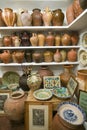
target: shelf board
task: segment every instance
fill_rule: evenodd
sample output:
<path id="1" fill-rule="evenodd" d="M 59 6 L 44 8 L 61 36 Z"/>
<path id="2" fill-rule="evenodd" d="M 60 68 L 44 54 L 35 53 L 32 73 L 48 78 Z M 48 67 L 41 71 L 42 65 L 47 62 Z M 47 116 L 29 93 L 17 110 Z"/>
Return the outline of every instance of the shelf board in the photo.
<path id="1" fill-rule="evenodd" d="M 29 63 L 25 62 L 27 63 L 10 63 L 6 64 L 4 63 L 0 63 L 0 66 L 32 66 L 30 65 L 34 66 L 32 65 L 36 66 L 49 65 L 65 65 L 63 64 L 70 65 L 68 64 L 78 65 L 80 63 L 78 61 L 74 62 L 70 62 L 66 61 L 67 62 L 57 62 L 59 63 L 55 62 L 46 62 L 48 63 L 44 62 L 38 63 L 33 62 Z"/>
<path id="2" fill-rule="evenodd" d="M 10 27 L 11 26 L 7 27 L 0 27 L 0 31 L 4 32 L 5 31 L 13 32 L 14 31 L 23 31 L 24 30 L 32 32 L 35 31 L 33 32 L 42 31 L 50 31 L 48 30 L 53 31 L 62 31 L 67 30 L 65 31 L 70 30 L 75 30 L 79 31 L 84 29 L 87 28 L 87 21 L 86 23 L 87 15 L 87 9 L 83 11 L 71 24 L 64 26 L 26 26 L 16 27 L 18 26 Z"/>
<path id="3" fill-rule="evenodd" d="M 63 49 L 75 48 L 79 49 L 81 47 L 79 46 L 22 46 L 18 47 L 0 47 L 0 50 L 8 50 L 6 49 L 10 50 L 11 49 L 12 50 L 23 49 L 23 50 L 28 49 L 57 49 L 57 48 L 61 49 L 65 48 Z"/>

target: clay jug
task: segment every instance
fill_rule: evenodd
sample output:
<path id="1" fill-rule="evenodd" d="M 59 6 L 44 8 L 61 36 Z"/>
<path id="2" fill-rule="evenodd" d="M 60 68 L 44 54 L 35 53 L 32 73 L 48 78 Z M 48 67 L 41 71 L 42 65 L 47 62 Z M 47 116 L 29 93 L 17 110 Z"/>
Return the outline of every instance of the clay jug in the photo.
<path id="1" fill-rule="evenodd" d="M 54 61 L 57 62 L 61 62 L 62 58 L 62 56 L 58 48 L 54 54 Z"/>
<path id="2" fill-rule="evenodd" d="M 54 26 L 62 26 L 63 24 L 64 18 L 64 14 L 61 9 L 57 9 L 53 11 L 52 24 Z"/>
<path id="3" fill-rule="evenodd" d="M 48 32 L 48 33 L 46 37 L 46 46 L 54 46 L 55 38 L 53 34 L 51 33 L 53 32 Z"/>
<path id="4" fill-rule="evenodd" d="M 30 46 L 30 38 L 29 33 L 25 31 L 26 32 L 21 33 L 20 38 L 21 36 L 21 46 Z"/>
<path id="5" fill-rule="evenodd" d="M 14 26 L 14 25 L 16 22 L 16 13 L 14 12 L 13 11 L 11 8 L 4 8 L 2 12 L 2 17 L 4 21 L 7 26 Z"/>
<path id="6" fill-rule="evenodd" d="M 42 24 L 42 14 L 40 9 L 38 8 L 36 8 L 31 11 L 33 11 L 32 16 L 32 25 L 35 26 L 41 26 Z"/>
<path id="7" fill-rule="evenodd" d="M 5 26 L 5 24 L 2 18 L 2 9 L 0 9 L 0 27 Z"/>
<path id="8" fill-rule="evenodd" d="M 13 62 L 16 63 L 22 63 L 24 59 L 24 51 L 19 51 L 21 50 L 17 51 L 14 51 L 12 54 Z"/>
<path id="9" fill-rule="evenodd" d="M 67 52 L 64 50 L 60 50 L 60 53 L 62 57 L 62 62 L 66 61 L 67 56 Z"/>
<path id="10" fill-rule="evenodd" d="M 48 50 L 46 50 L 43 55 L 44 55 L 44 61 L 47 62 L 52 62 L 53 60 L 53 52 Z"/>
<path id="11" fill-rule="evenodd" d="M 81 69 L 77 71 L 76 81 L 77 80 L 79 84 L 78 86 L 78 90 L 81 89 L 79 90 L 83 90 L 87 91 L 87 69 Z"/>
<path id="12" fill-rule="evenodd" d="M 36 50 L 38 51 L 34 51 L 32 54 L 32 60 L 37 63 L 38 63 L 42 62 L 43 58 L 43 53 L 40 52 L 42 51 Z"/>
<path id="13" fill-rule="evenodd" d="M 45 35 L 41 33 L 39 33 L 38 36 L 38 46 L 44 46 L 45 44 Z"/>
<path id="14" fill-rule="evenodd" d="M 12 44 L 11 36 L 4 36 L 3 38 L 3 42 L 2 40 L 4 46 L 11 46 Z"/>
<path id="15" fill-rule="evenodd" d="M 38 37 L 36 33 L 32 33 L 32 36 L 30 38 L 30 42 L 32 46 L 37 46 L 38 44 Z"/>
<path id="16" fill-rule="evenodd" d="M 77 45 L 79 40 L 79 36 L 77 32 L 72 32 L 71 37 L 71 41 L 73 46 Z"/>
<path id="17" fill-rule="evenodd" d="M 75 75 L 72 71 L 73 65 L 64 65 L 63 68 L 64 66 L 64 71 L 61 73 L 60 74 L 61 85 L 64 87 L 66 87 L 69 79 L 70 77 L 71 76 L 75 78 Z"/>
<path id="18" fill-rule="evenodd" d="M 22 25 L 25 26 L 31 26 L 32 21 L 32 17 L 30 13 L 29 14 L 28 10 L 23 10 L 21 13 L 21 17 Z"/>
<path id="19" fill-rule="evenodd" d="M 60 34 L 57 34 L 55 37 L 55 46 L 60 46 L 61 42 L 61 38 Z"/>
<path id="20" fill-rule="evenodd" d="M 66 33 L 64 33 L 61 38 L 61 44 L 64 46 L 69 46 L 71 43 L 71 38 L 70 34 Z"/>
<path id="21" fill-rule="evenodd" d="M 11 93 L 10 97 L 7 98 L 4 104 L 4 111 L 8 118 L 10 120 L 18 123 L 23 121 L 24 119 L 24 103 L 27 97 L 27 95 L 22 91 L 16 91 Z"/>
<path id="22" fill-rule="evenodd" d="M 50 26 L 51 24 L 52 18 L 52 14 L 51 10 L 47 7 L 46 8 L 43 12 L 42 17 L 44 25 L 45 26 Z"/>
<path id="23" fill-rule="evenodd" d="M 0 53 L 0 58 L 3 63 L 9 63 L 11 60 L 11 54 L 9 50 L 4 50 L 4 51 L 1 55 Z"/>
<path id="24" fill-rule="evenodd" d="M 67 54 L 67 57 L 68 61 L 73 62 L 75 62 L 77 59 L 77 53 L 75 49 L 70 49 Z"/>
<path id="25" fill-rule="evenodd" d="M 19 9 L 16 13 L 17 19 L 16 25 L 19 26 L 24 26 L 22 24 L 21 15 L 24 10 L 23 9 Z"/>
<path id="26" fill-rule="evenodd" d="M 20 46 L 21 42 L 21 38 L 20 40 L 19 36 L 15 36 L 12 40 L 12 42 L 13 46 L 17 47 Z"/>

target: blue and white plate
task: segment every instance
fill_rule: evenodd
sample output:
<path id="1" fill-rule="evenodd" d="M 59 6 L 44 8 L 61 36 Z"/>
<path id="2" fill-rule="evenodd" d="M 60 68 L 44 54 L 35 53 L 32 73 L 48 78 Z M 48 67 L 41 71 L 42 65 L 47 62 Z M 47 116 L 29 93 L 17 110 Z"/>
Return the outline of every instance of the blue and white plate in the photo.
<path id="1" fill-rule="evenodd" d="M 60 117 L 67 122 L 74 125 L 79 125 L 83 124 L 83 123 L 86 119 L 86 115 L 82 108 L 78 105 L 76 103 L 70 102 L 63 102 L 59 104 L 58 107 L 58 108 L 57 112 Z"/>

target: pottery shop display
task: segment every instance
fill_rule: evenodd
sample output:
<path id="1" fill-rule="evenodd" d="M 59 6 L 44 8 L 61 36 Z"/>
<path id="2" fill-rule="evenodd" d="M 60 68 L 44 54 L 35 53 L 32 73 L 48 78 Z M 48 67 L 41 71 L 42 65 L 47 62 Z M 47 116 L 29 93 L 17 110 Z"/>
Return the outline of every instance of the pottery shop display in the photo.
<path id="1" fill-rule="evenodd" d="M 68 61 L 73 62 L 75 62 L 77 59 L 77 51 L 74 49 L 70 49 L 67 53 L 67 57 Z"/>
<path id="2" fill-rule="evenodd" d="M 0 58 L 3 63 L 10 63 L 11 62 L 11 58 L 12 58 L 11 54 L 9 50 L 5 50 L 0 54 Z"/>
<path id="3" fill-rule="evenodd" d="M 54 46 L 55 39 L 54 34 L 51 33 L 53 32 L 48 32 L 47 36 L 46 34 L 46 40 L 45 38 L 46 44 L 46 46 Z"/>
<path id="4" fill-rule="evenodd" d="M 16 13 L 12 10 L 14 9 L 8 8 L 4 8 L 2 12 L 2 18 L 6 25 L 7 26 L 14 26 L 14 25 L 16 22 Z"/>
<path id="5" fill-rule="evenodd" d="M 64 18 L 64 14 L 61 9 L 55 9 L 57 10 L 53 10 L 52 25 L 55 26 L 62 26 L 63 24 Z"/>
<path id="6" fill-rule="evenodd" d="M 60 75 L 61 84 L 63 87 L 67 87 L 67 84 L 70 77 L 71 76 L 75 78 L 75 75 L 72 71 L 73 65 L 64 65 L 63 68 L 64 66 L 64 70 Z"/>
<path id="7" fill-rule="evenodd" d="M 46 7 L 42 14 L 42 18 L 43 20 L 44 26 L 50 26 L 51 25 L 52 17 L 52 11 L 47 7 Z"/>
<path id="8" fill-rule="evenodd" d="M 38 46 L 38 41 L 39 41 L 38 39 L 38 35 L 36 33 L 32 33 L 32 36 L 30 38 L 30 42 L 32 46 Z"/>
<path id="9" fill-rule="evenodd" d="M 62 33 L 61 40 L 61 44 L 64 46 L 69 46 L 71 43 L 71 38 L 70 34 L 66 33 L 64 33 L 63 35 Z"/>
<path id="10" fill-rule="evenodd" d="M 24 103 L 27 97 L 27 95 L 22 91 L 16 91 L 11 93 L 9 98 L 7 98 L 4 104 L 4 111 L 8 118 L 10 120 L 18 123 L 23 121 L 24 119 Z"/>
<path id="11" fill-rule="evenodd" d="M 45 41 L 46 39 L 44 34 L 40 33 L 38 33 L 38 46 L 44 46 L 45 45 Z"/>
<path id="12" fill-rule="evenodd" d="M 11 36 L 3 36 L 2 42 L 3 44 L 3 46 L 11 46 L 12 45 L 12 41 Z"/>
<path id="13" fill-rule="evenodd" d="M 54 56 L 54 61 L 57 62 L 61 62 L 62 60 L 62 56 L 58 48 L 56 51 L 56 53 L 55 51 L 53 58 Z"/>
<path id="14" fill-rule="evenodd" d="M 34 12 L 31 14 L 32 18 L 32 25 L 35 26 L 42 26 L 43 23 L 41 10 L 38 8 L 36 8 L 32 10 Z"/>
<path id="15" fill-rule="evenodd" d="M 46 50 L 43 55 L 44 55 L 44 61 L 47 62 L 52 62 L 53 60 L 53 52 L 48 50 Z"/>

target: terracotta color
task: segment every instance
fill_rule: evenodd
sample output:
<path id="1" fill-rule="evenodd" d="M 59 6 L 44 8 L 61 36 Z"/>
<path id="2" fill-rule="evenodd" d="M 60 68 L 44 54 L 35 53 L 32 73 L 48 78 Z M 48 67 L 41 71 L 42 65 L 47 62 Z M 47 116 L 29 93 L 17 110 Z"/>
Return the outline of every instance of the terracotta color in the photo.
<path id="1" fill-rule="evenodd" d="M 60 34 L 57 34 L 55 37 L 55 46 L 60 46 L 61 42 L 61 38 Z"/>
<path id="2" fill-rule="evenodd" d="M 75 49 L 72 49 L 68 51 L 67 56 L 68 61 L 73 62 L 75 62 L 77 59 L 77 53 Z"/>
<path id="3" fill-rule="evenodd" d="M 32 46 L 37 46 L 38 44 L 38 37 L 36 33 L 32 33 L 32 37 L 31 35 L 30 40 Z"/>
<path id="4" fill-rule="evenodd" d="M 1 59 L 3 63 L 9 63 L 11 60 L 11 54 L 9 50 L 3 50 L 5 51 L 1 54 L 0 55 L 0 59 Z"/>
<path id="5" fill-rule="evenodd" d="M 58 48 L 54 54 L 54 61 L 57 62 L 61 62 L 62 58 L 62 56 Z"/>
<path id="6" fill-rule="evenodd" d="M 24 59 L 24 51 L 14 51 L 12 54 L 13 62 L 18 63 L 22 63 Z"/>
<path id="7" fill-rule="evenodd" d="M 39 33 L 38 36 L 38 46 L 44 46 L 45 44 L 45 35 L 41 33 Z"/>
<path id="8" fill-rule="evenodd" d="M 61 44 L 64 46 L 69 46 L 71 43 L 71 38 L 70 34 L 66 33 L 64 33 L 61 38 Z"/>
<path id="9" fill-rule="evenodd" d="M 77 32 L 72 32 L 71 37 L 72 46 L 73 45 L 77 45 L 79 40 L 79 36 Z"/>
<path id="10" fill-rule="evenodd" d="M 2 43 L 3 41 L 3 46 L 11 46 L 12 45 L 12 41 L 11 36 L 5 36 L 4 35 L 3 39 Z"/>
<path id="11" fill-rule="evenodd" d="M 48 34 L 46 36 L 46 46 L 54 46 L 55 38 L 53 34 L 51 33 L 53 32 L 48 32 Z"/>

